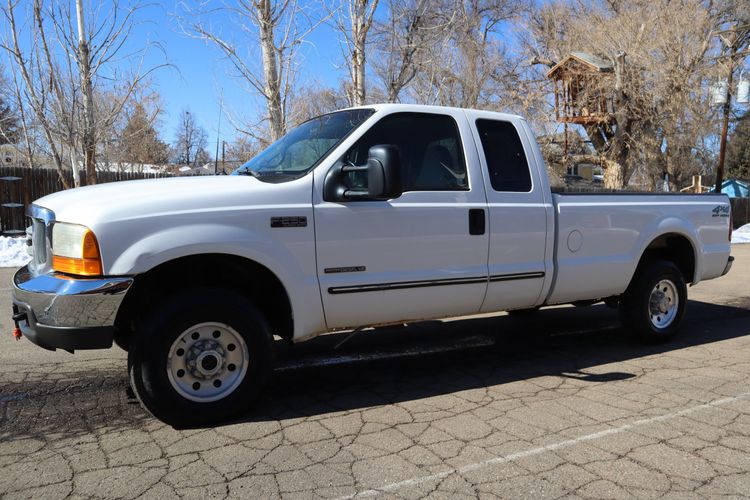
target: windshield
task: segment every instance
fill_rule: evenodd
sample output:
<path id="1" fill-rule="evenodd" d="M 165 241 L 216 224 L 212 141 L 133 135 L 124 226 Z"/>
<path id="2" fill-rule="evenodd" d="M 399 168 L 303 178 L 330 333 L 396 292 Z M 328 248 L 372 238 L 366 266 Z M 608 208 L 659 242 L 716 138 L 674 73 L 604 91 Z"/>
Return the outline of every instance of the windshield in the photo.
<path id="1" fill-rule="evenodd" d="M 310 120 L 295 128 L 236 170 L 232 175 L 251 175 L 270 182 L 281 182 L 301 177 L 311 169 L 332 149 L 354 130 L 375 111 L 371 109 L 355 109 L 326 114 Z"/>

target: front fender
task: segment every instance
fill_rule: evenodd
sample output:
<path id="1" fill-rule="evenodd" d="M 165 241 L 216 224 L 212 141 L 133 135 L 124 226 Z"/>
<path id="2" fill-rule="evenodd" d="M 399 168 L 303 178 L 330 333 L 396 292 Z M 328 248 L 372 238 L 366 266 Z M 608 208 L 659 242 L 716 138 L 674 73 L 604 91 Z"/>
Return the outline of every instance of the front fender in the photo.
<path id="1" fill-rule="evenodd" d="M 267 267 L 278 274 L 285 270 L 302 275 L 303 271 L 297 258 L 280 242 L 272 240 L 265 235 L 246 228 L 217 224 L 194 224 L 160 230 L 135 241 L 120 252 L 108 255 L 103 251 L 103 260 L 111 265 L 104 265 L 108 275 L 133 275 L 140 274 L 166 262 L 182 257 L 206 253 L 223 253 L 241 256 L 255 261 Z"/>
<path id="2" fill-rule="evenodd" d="M 192 224 L 162 229 L 142 237 L 129 239 L 129 245 L 119 252 L 107 247 L 102 247 L 102 255 L 107 275 L 139 275 L 167 262 L 184 257 L 202 254 L 225 254 L 243 257 L 265 267 L 275 274 L 284 287 L 290 300 L 294 319 L 294 337 L 298 338 L 326 330 L 315 266 L 314 239 L 312 228 L 289 229 L 279 230 L 279 236 L 274 238 L 256 228 L 248 228 L 216 223 L 210 224 Z"/>

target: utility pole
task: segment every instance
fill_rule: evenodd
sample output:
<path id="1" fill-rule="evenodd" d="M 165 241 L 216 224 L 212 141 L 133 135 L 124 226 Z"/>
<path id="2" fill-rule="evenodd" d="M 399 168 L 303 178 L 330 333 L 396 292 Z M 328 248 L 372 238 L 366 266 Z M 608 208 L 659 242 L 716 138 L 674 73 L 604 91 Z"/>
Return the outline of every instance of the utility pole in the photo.
<path id="1" fill-rule="evenodd" d="M 227 141 L 222 141 L 222 173 L 225 174 L 226 174 L 225 158 L 226 142 Z"/>
<path id="2" fill-rule="evenodd" d="M 729 55 L 723 56 L 728 58 L 727 92 L 725 101 L 722 107 L 722 127 L 720 141 L 720 148 L 716 176 L 715 192 L 720 194 L 722 187 L 723 181 L 729 120 L 731 109 L 732 90 L 734 65 L 738 47 L 745 42 L 750 28 L 750 24 L 739 26 L 735 26 L 727 30 L 716 33 L 729 51 Z"/>
<path id="3" fill-rule="evenodd" d="M 223 106 L 220 105 L 220 111 L 218 120 L 217 135 L 216 143 L 215 156 L 214 175 L 218 174 L 219 149 L 220 134 L 221 118 L 223 111 Z"/>

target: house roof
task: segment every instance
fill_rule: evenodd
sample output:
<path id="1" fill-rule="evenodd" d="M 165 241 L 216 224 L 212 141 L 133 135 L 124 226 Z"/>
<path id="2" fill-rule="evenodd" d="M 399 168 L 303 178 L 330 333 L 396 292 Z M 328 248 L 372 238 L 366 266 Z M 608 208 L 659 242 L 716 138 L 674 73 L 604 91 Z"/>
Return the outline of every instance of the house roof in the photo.
<path id="1" fill-rule="evenodd" d="M 750 196 L 750 183 L 736 179 L 728 179 L 724 181 L 723 180 L 721 192 L 728 195 L 731 198 L 742 198 Z"/>
<path id="2" fill-rule="evenodd" d="M 555 73 L 561 68 L 565 66 L 572 61 L 576 61 L 585 65 L 593 71 L 600 72 L 613 72 L 613 67 L 612 63 L 600 57 L 584 52 L 571 52 L 547 72 L 547 77 L 551 77 Z"/>

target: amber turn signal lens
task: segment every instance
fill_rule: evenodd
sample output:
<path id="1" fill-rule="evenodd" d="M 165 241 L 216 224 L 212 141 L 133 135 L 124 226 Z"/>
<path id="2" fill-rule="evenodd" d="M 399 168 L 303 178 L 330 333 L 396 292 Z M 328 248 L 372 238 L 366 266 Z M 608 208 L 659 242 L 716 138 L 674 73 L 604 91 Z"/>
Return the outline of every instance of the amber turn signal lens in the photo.
<path id="1" fill-rule="evenodd" d="M 97 276 L 102 274 L 102 267 L 99 259 L 78 259 L 67 257 L 53 256 L 53 269 L 58 272 L 77 275 Z"/>
<path id="2" fill-rule="evenodd" d="M 99 252 L 98 243 L 93 233 L 90 230 L 85 233 L 83 240 L 83 259 L 96 259 L 98 262 L 100 258 Z"/>

